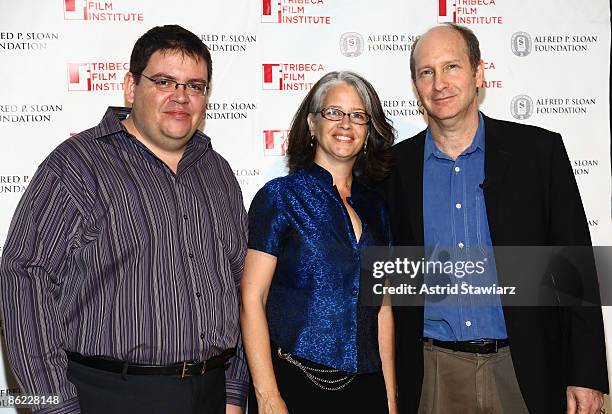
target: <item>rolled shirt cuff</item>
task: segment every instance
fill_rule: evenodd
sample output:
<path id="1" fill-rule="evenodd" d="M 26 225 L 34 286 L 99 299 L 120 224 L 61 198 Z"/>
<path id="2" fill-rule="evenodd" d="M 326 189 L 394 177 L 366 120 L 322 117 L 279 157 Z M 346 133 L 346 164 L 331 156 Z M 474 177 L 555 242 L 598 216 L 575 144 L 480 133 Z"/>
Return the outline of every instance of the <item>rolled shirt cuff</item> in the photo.
<path id="1" fill-rule="evenodd" d="M 246 401 L 248 393 L 248 382 L 238 380 L 226 379 L 226 400 L 227 404 L 238 405 L 236 406 L 246 407 Z"/>

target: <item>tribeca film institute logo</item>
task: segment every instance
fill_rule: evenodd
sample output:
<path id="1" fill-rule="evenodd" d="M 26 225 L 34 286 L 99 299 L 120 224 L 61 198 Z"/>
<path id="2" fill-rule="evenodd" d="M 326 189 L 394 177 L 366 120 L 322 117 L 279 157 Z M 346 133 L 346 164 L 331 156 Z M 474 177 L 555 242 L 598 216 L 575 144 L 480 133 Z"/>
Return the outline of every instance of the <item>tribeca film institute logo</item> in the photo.
<path id="1" fill-rule="evenodd" d="M 456 23 L 455 0 L 438 0 L 438 23 Z"/>
<path id="2" fill-rule="evenodd" d="M 485 10 L 490 10 L 492 6 L 496 6 L 496 0 L 438 0 L 438 23 L 456 23 L 465 25 L 472 24 L 482 24 L 486 25 L 499 24 L 503 24 L 502 16 L 489 15 Z"/>
<path id="3" fill-rule="evenodd" d="M 68 63 L 68 91 L 119 91 L 123 90 L 123 81 L 125 73 L 129 71 L 129 63 L 125 62 L 96 62 L 92 63 Z"/>
<path id="4" fill-rule="evenodd" d="M 285 156 L 288 144 L 287 139 L 289 130 L 263 130 L 264 150 L 264 156 Z"/>
<path id="5" fill-rule="evenodd" d="M 325 4 L 325 0 L 261 0 L 262 7 L 261 14 L 261 23 L 268 23 L 302 24 L 317 25 L 331 25 L 331 16 L 327 15 L 317 15 L 313 14 L 312 9 L 317 9 Z"/>
<path id="6" fill-rule="evenodd" d="M 324 70 L 324 66 L 319 63 L 266 63 L 262 65 L 262 90 L 269 90 L 296 91 L 310 90 L 317 79 Z"/>
<path id="7" fill-rule="evenodd" d="M 100 2 L 96 1 L 76 0 L 64 0 L 64 20 L 83 20 L 98 21 L 115 22 L 119 21 L 126 22 L 143 22 L 143 13 L 130 11 L 121 10 L 117 8 L 114 2 L 106 1 Z"/>

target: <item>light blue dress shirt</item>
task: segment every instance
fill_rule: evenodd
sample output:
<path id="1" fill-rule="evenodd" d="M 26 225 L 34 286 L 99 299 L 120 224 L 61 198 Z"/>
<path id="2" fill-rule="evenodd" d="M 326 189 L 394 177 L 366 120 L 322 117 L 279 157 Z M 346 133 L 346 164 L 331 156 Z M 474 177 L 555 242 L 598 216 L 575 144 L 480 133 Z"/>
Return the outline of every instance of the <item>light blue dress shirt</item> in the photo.
<path id="1" fill-rule="evenodd" d="M 485 157 L 485 129 L 482 114 L 479 114 L 479 125 L 472 143 L 455 161 L 437 148 L 428 129 L 426 133 L 424 156 L 423 186 L 424 238 L 428 259 L 446 262 L 485 260 L 485 274 L 477 274 L 458 276 L 451 274 L 425 275 L 425 284 L 489 286 L 498 283 L 482 185 L 485 177 L 484 169 Z M 460 294 L 455 295 L 427 296 L 425 304 L 424 336 L 445 341 L 462 341 L 482 339 L 499 339 L 508 338 L 499 295 L 480 295 Z"/>

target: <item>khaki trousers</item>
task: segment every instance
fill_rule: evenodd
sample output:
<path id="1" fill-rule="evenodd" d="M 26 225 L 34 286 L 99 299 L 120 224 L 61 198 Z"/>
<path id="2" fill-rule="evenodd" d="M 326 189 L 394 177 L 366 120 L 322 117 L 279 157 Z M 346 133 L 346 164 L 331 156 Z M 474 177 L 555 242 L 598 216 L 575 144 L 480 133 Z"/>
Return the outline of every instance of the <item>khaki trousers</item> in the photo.
<path id="1" fill-rule="evenodd" d="M 419 414 L 500 414 L 505 413 L 518 414 L 529 413 L 522 396 L 516 379 L 509 347 L 501 348 L 497 353 L 485 354 L 477 354 L 462 352 L 457 352 L 438 347 L 426 342 L 424 346 L 424 376 L 419 410 Z"/>

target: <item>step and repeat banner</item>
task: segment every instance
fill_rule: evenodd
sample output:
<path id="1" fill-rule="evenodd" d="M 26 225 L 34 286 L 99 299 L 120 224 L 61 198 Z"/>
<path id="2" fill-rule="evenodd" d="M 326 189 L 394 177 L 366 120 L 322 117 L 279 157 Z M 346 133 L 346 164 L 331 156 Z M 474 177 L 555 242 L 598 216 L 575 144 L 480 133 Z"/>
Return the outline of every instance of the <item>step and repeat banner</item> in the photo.
<path id="1" fill-rule="evenodd" d="M 595 245 L 612 245 L 609 95 L 610 6 L 607 0 L 543 0 L 535 2 L 524 0 L 387 0 L 376 2 L 365 0 L 299 0 L 149 1 L 123 0 L 97 1 L 73 0 L 0 0 L 0 247 L 4 243 L 14 209 L 39 164 L 52 149 L 72 135 L 97 124 L 109 105 L 123 105 L 123 80 L 134 41 L 151 27 L 166 24 L 179 24 L 196 33 L 211 49 L 214 67 L 211 93 L 203 129 L 212 139 L 213 147 L 229 161 L 241 186 L 247 208 L 257 189 L 270 179 L 286 173 L 284 152 L 290 121 L 301 100 L 316 81 L 327 71 L 349 69 L 364 75 L 375 86 L 398 133 L 398 142 L 425 128 L 424 114 L 410 81 L 409 56 L 413 41 L 431 26 L 445 22 L 455 22 L 472 28 L 480 39 L 486 79 L 481 108 L 488 116 L 535 125 L 562 133 L 581 192 Z M 4 352 L 0 390 L 13 387 Z M 612 321 L 606 310 L 609 346 L 612 342 Z"/>

